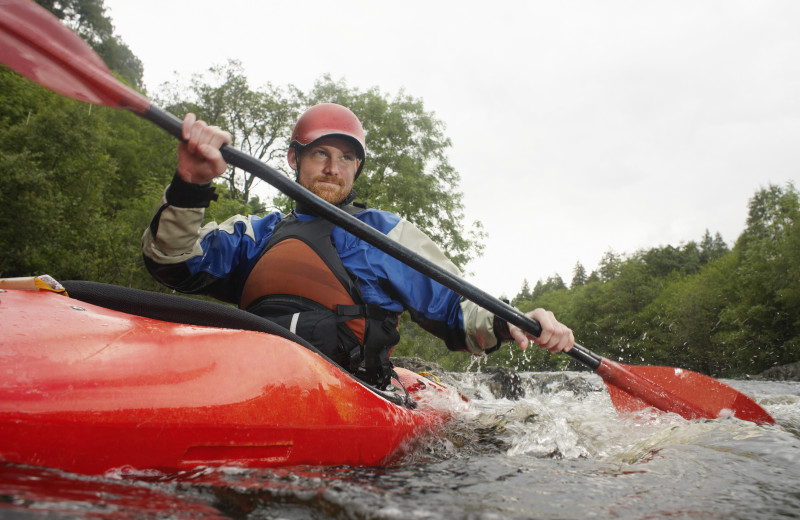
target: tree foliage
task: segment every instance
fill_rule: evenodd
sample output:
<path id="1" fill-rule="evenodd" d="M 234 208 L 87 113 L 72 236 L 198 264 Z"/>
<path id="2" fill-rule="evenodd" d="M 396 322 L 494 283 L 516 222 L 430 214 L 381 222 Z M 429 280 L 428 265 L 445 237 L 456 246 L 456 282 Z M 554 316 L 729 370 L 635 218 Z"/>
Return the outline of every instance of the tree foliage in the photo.
<path id="1" fill-rule="evenodd" d="M 164 157 L 174 156 L 174 152 L 165 154 L 164 142 L 174 149 L 174 141 L 132 115 L 77 102 L 49 92 L 3 68 L 0 72 L 0 162 L 5 173 L 0 178 L 0 271 L 3 277 L 48 273 L 63 279 L 88 279 L 128 285 L 132 283 L 140 267 L 138 241 L 173 166 Z M 156 179 L 160 180 L 158 190 L 154 187 Z"/>
<path id="2" fill-rule="evenodd" d="M 579 286 L 585 285 L 587 281 L 587 276 L 586 271 L 582 263 L 578 261 L 573 269 L 573 277 L 570 285 L 573 289 Z"/>
<path id="3" fill-rule="evenodd" d="M 251 87 L 240 62 L 232 60 L 223 65 L 211 67 L 206 74 L 194 76 L 188 89 L 176 84 L 165 85 L 165 102 L 173 112 L 182 115 L 191 111 L 211 125 L 215 125 L 231 133 L 233 146 L 289 175 L 285 159 L 292 127 L 299 114 L 300 104 L 298 98 L 299 94 L 294 87 L 281 88 L 268 84 L 255 90 Z M 254 190 L 260 182 L 258 178 L 249 173 L 231 166 L 220 181 L 225 185 L 225 196 L 246 206 L 252 198 L 257 196 Z"/>
<path id="4" fill-rule="evenodd" d="M 679 366 L 718 376 L 739 376 L 800 359 L 800 216 L 798 191 L 790 184 L 785 187 L 771 185 L 758 191 L 750 201 L 747 226 L 731 250 L 719 234 L 712 236 L 707 230 L 699 243 L 691 242 L 678 246 L 664 246 L 623 256 L 609 250 L 603 257 L 594 277 L 590 276 L 583 284 L 573 283 L 571 288 L 554 288 L 553 279 L 538 281 L 530 299 L 517 301 L 519 309 L 547 308 L 572 327 L 579 342 L 605 356 L 627 362 Z M 492 362 L 533 369 L 567 366 L 579 368 L 565 357 L 527 354 L 523 359 L 506 349 L 495 355 Z"/>
<path id="5" fill-rule="evenodd" d="M 531 298 L 532 294 L 528 280 L 525 278 L 518 294 L 512 299 L 510 303 L 515 306 L 521 302 L 527 300 Z"/>

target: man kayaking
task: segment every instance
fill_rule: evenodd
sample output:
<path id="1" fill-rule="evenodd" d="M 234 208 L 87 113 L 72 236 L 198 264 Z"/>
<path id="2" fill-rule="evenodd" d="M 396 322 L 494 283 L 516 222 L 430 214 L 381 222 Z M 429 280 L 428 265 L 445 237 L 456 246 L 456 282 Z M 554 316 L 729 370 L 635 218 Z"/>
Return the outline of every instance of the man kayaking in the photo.
<path id="1" fill-rule="evenodd" d="M 542 325 L 542 334 L 537 338 L 510 324 L 380 250 L 322 218 L 301 203 L 287 216 L 277 211 L 263 216 L 235 216 L 220 224 L 213 222 L 201 227 L 205 209 L 217 196 L 211 182 L 228 168 L 218 148 L 231 142 L 230 134 L 187 114 L 182 127 L 184 142 L 179 143 L 177 173 L 165 191 L 156 214 L 142 238 L 145 264 L 156 280 L 177 291 L 210 295 L 273 321 L 298 334 L 338 364 L 368 382 L 384 388 L 391 379 L 390 351 L 399 340 L 398 319 L 404 309 L 422 327 L 443 340 L 449 349 L 480 355 L 495 351 L 504 341 L 515 341 L 523 350 L 531 341 L 551 352 L 569 350 L 575 341 L 571 330 L 556 320 L 552 313 L 539 308 L 527 314 Z M 460 276 L 459 270 L 423 232 L 395 214 L 354 205 L 353 185 L 363 168 L 366 155 L 365 135 L 359 119 L 346 107 L 326 102 L 308 109 L 297 121 L 286 158 L 301 186 L 431 261 Z"/>

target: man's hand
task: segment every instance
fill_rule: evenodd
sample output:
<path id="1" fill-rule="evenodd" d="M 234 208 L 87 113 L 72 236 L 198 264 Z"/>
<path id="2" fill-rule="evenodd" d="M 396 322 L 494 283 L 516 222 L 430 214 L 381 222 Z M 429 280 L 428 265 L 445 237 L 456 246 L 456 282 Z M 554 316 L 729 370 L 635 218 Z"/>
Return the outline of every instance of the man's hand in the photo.
<path id="1" fill-rule="evenodd" d="M 547 350 L 552 353 L 563 351 L 569 351 L 575 342 L 572 330 L 567 327 L 556 320 L 553 313 L 544 309 L 539 308 L 526 314 L 530 318 L 537 321 L 542 326 L 542 333 L 538 338 L 532 335 L 527 333 L 518 327 L 510 323 L 508 325 L 511 336 L 521 349 L 525 351 L 531 340 L 540 347 Z"/>
<path id="2" fill-rule="evenodd" d="M 185 142 L 181 142 L 178 147 L 178 173 L 184 181 L 196 184 L 206 184 L 226 171 L 227 165 L 219 150 L 223 144 L 230 144 L 232 135 L 216 126 L 208 126 L 203 120 L 197 120 L 195 114 L 189 113 L 184 118 L 182 129 L 183 138 Z"/>

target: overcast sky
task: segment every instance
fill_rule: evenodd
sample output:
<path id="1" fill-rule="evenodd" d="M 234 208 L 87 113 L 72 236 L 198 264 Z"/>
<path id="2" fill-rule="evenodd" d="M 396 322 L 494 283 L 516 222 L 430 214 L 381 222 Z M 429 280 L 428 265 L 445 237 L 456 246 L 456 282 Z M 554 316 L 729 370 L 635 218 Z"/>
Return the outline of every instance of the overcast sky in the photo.
<path id="1" fill-rule="evenodd" d="M 744 228 L 748 201 L 760 187 L 800 180 L 800 1 L 703 1 L 590 0 L 458 2 L 454 1 L 307 1 L 105 0 L 118 33 L 143 62 L 145 84 L 151 92 L 177 75 L 185 78 L 231 59 L 241 60 L 252 86 L 293 84 L 306 91 L 325 73 L 363 90 L 376 86 L 389 95 L 403 89 L 443 121 L 453 145 L 448 158 L 461 175 L 467 218 L 482 221 L 489 235 L 484 256 L 470 265 L 471 281 L 491 294 L 515 296 L 526 277 L 532 283 L 558 273 L 568 285 L 578 260 L 590 272 L 609 248 L 622 255 L 653 247 L 699 241 L 706 230 L 720 233 L 731 246 Z"/>

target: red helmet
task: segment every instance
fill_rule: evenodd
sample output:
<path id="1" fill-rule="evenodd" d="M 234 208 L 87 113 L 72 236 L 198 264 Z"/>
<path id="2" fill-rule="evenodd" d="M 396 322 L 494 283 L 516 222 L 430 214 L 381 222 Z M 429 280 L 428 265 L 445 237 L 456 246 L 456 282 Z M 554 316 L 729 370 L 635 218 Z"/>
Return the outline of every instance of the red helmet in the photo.
<path id="1" fill-rule="evenodd" d="M 359 120 L 353 112 L 344 106 L 332 103 L 321 103 L 310 108 L 299 117 L 292 133 L 291 142 L 292 147 L 302 148 L 321 138 L 328 136 L 339 136 L 349 138 L 357 144 L 357 153 L 360 159 L 356 177 L 360 174 L 366 156 L 365 133 Z"/>

